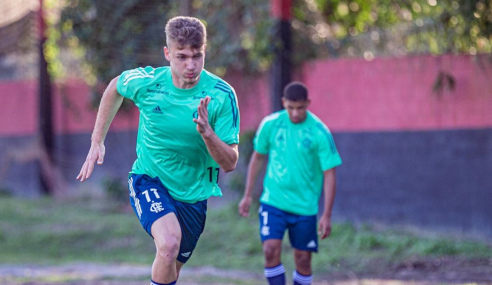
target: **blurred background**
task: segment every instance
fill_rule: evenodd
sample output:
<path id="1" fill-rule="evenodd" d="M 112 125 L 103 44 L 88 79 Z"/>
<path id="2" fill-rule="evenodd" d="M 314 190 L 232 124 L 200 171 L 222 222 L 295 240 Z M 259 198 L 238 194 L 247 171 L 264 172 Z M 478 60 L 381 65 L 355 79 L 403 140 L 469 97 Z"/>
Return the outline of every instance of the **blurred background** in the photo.
<path id="1" fill-rule="evenodd" d="M 90 179 L 82 184 L 75 180 L 90 147 L 90 139 L 100 98 L 108 82 L 124 70 L 142 66 L 167 66 L 162 50 L 165 43 L 164 26 L 172 16 L 189 15 L 201 18 L 209 31 L 205 68 L 227 80 L 236 89 L 241 115 L 240 160 L 236 172 L 220 175 L 224 198 L 210 202 L 217 207 L 236 203 L 242 193 L 254 132 L 264 116 L 280 109 L 281 89 L 292 80 L 300 80 L 308 86 L 313 103 L 309 109 L 321 118 L 332 131 L 344 164 L 337 169 L 338 191 L 334 208 L 334 220 L 344 225 L 403 226 L 436 232 L 476 237 L 488 241 L 492 236 L 492 18 L 492 0 L 269 0 L 183 0 L 179 1 L 141 0 L 97 1 L 93 0 L 0 0 L 0 193 L 7 204 L 41 200 L 53 205 L 81 199 L 118 202 L 124 208 L 128 202 L 126 178 L 135 158 L 135 145 L 138 122 L 138 111 L 132 102 L 125 102 L 112 124 L 106 140 L 106 155 L 104 165 L 98 166 Z M 8 239 L 8 228 L 4 222 L 3 239 Z M 257 186 L 257 198 L 261 190 L 260 180 Z"/>

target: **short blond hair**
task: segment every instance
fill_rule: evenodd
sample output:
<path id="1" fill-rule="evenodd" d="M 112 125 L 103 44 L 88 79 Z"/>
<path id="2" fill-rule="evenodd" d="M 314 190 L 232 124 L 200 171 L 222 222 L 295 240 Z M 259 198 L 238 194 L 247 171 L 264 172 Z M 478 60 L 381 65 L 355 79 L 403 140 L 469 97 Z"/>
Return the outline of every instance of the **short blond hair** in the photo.
<path id="1" fill-rule="evenodd" d="M 166 38 L 166 42 L 169 47 L 173 43 L 175 43 L 182 47 L 190 45 L 193 48 L 199 48 L 206 44 L 206 29 L 202 22 L 198 19 L 193 17 L 180 16 L 172 18 L 168 21 L 165 28 Z"/>

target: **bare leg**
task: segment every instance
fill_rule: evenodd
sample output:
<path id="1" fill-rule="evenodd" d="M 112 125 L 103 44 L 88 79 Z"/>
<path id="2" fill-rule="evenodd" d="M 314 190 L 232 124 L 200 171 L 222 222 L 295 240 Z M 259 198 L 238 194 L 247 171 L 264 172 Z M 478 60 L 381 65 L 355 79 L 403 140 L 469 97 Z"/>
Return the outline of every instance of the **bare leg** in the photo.
<path id="1" fill-rule="evenodd" d="M 294 258 L 297 272 L 305 276 L 312 275 L 311 260 L 312 256 L 312 252 L 310 251 L 304 251 L 295 249 L 294 252 Z"/>
<path id="2" fill-rule="evenodd" d="M 312 270 L 311 265 L 312 251 L 305 251 L 294 249 L 294 256 L 296 267 L 296 273 L 294 273 L 294 284 L 311 284 L 312 280 Z"/>
<path id="3" fill-rule="evenodd" d="M 282 239 L 271 239 L 264 241 L 263 246 L 264 255 L 265 259 L 265 264 L 264 275 L 267 280 L 269 285 L 285 285 L 285 269 L 281 263 Z"/>
<path id="4" fill-rule="evenodd" d="M 152 268 L 152 280 L 159 283 L 169 283 L 177 280 L 178 272 L 176 261 L 179 251 L 181 239 L 181 227 L 174 213 L 169 213 L 153 223 L 151 230 L 156 247 L 156 256 Z"/>
<path id="5" fill-rule="evenodd" d="M 184 264 L 185 263 L 182 263 L 178 261 L 176 261 L 176 262 L 177 278 L 175 279 L 178 279 L 180 274 L 180 271 Z"/>
<path id="6" fill-rule="evenodd" d="M 265 267 L 273 267 L 279 265 L 281 262 L 281 260 L 282 240 L 278 239 L 271 239 L 264 241 L 263 246 L 264 255 L 265 259 Z"/>

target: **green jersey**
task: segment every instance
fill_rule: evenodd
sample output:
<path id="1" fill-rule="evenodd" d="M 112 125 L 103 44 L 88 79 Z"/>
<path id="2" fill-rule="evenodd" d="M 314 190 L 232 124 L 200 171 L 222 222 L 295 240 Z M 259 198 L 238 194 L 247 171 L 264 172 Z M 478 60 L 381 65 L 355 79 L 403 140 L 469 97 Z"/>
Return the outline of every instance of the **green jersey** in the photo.
<path id="1" fill-rule="evenodd" d="M 342 163 L 330 131 L 320 119 L 308 111 L 306 118 L 303 122 L 295 124 L 290 121 L 287 111 L 283 110 L 272 114 L 264 118 L 257 131 L 254 141 L 254 148 L 256 152 L 265 155 L 269 155 L 266 175 L 264 181 L 264 189 L 260 201 L 267 204 L 288 212 L 300 215 L 316 215 L 318 211 L 318 203 L 323 187 L 323 172 L 340 165 Z"/>
<path id="2" fill-rule="evenodd" d="M 117 90 L 121 95 L 134 101 L 140 112 L 136 150 L 137 158 L 133 165 L 131 173 L 138 174 L 146 174 L 152 177 L 158 177 L 169 190 L 170 195 L 176 200 L 189 203 L 205 200 L 212 196 L 223 196 L 218 186 L 219 172 L 219 166 L 210 155 L 193 119 L 198 117 L 197 108 L 201 99 L 209 96 L 211 100 L 208 106 L 209 123 L 219 138 L 227 144 L 237 144 L 239 140 L 239 113 L 236 95 L 234 89 L 223 80 L 205 70 L 202 71 L 199 82 L 190 89 L 182 89 L 175 87 L 172 81 L 171 69 L 167 67 L 154 68 L 146 67 L 126 71 L 121 74 L 117 83 Z"/>

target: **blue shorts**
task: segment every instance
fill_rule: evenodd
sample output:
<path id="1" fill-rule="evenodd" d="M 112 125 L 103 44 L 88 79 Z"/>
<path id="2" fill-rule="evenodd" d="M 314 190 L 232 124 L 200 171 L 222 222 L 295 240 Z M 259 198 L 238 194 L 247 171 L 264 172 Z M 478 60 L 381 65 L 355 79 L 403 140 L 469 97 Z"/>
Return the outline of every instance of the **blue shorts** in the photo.
<path id="1" fill-rule="evenodd" d="M 203 231 L 205 226 L 207 206 L 207 200 L 197 202 L 193 204 L 178 201 L 172 198 L 167 189 L 157 177 L 152 178 L 144 174 L 130 174 L 128 183 L 130 195 L 130 202 L 141 224 L 148 234 L 152 237 L 151 230 L 152 224 L 158 219 L 169 213 L 175 213 L 181 227 L 182 237 L 179 252 L 177 259 L 179 262 L 186 263 L 191 256 L 195 248 L 199 238 Z"/>
<path id="2" fill-rule="evenodd" d="M 286 230 L 288 230 L 290 242 L 293 248 L 300 250 L 318 252 L 317 224 L 317 219 L 316 215 L 310 216 L 305 216 L 293 214 L 263 203 L 262 202 L 259 211 L 260 235 L 262 242 L 269 239 L 278 239 L 282 240 Z"/>

